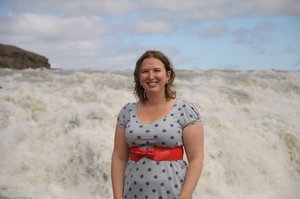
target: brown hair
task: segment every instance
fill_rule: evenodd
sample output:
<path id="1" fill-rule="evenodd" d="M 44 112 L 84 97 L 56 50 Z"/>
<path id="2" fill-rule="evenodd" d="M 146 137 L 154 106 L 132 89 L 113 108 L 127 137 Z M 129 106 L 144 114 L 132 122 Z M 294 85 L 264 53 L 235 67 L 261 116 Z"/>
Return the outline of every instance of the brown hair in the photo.
<path id="1" fill-rule="evenodd" d="M 140 69 L 143 61 L 147 58 L 155 58 L 160 60 L 164 65 L 166 72 L 170 71 L 170 78 L 168 82 L 165 86 L 165 96 L 167 100 L 174 99 L 176 96 L 176 90 L 175 92 L 173 83 L 175 78 L 175 73 L 173 69 L 173 66 L 168 57 L 161 52 L 160 51 L 152 50 L 148 50 L 137 60 L 134 72 L 134 79 L 135 83 L 134 92 L 135 95 L 138 99 L 140 101 L 143 103 L 147 101 L 147 96 L 145 96 L 144 92 L 145 92 L 144 88 L 141 86 L 139 81 Z"/>

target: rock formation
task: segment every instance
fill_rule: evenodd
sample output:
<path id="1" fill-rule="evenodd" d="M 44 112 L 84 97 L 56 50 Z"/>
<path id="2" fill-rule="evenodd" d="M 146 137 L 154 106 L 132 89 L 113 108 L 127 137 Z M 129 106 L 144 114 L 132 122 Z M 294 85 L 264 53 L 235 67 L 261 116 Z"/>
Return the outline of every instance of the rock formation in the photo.
<path id="1" fill-rule="evenodd" d="M 45 57 L 32 52 L 27 51 L 14 46 L 8 45 L 0 44 L 0 68 L 21 69 L 34 68 L 32 69 L 42 68 L 46 68 L 50 69 L 50 65 L 47 58 Z"/>

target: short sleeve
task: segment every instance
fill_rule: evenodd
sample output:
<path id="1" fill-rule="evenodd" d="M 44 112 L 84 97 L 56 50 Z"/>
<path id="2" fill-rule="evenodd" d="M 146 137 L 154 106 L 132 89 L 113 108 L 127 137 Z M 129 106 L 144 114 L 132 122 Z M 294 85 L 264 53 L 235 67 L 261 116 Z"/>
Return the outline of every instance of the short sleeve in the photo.
<path id="1" fill-rule="evenodd" d="M 124 106 L 123 107 L 120 111 L 117 118 L 117 126 L 124 128 L 126 128 L 126 126 L 129 121 L 129 116 L 130 118 L 129 111 L 129 103 Z"/>
<path id="2" fill-rule="evenodd" d="M 188 126 L 192 125 L 200 121 L 202 121 L 201 118 L 201 116 L 199 112 L 195 106 L 195 105 L 189 102 L 184 101 L 182 105 L 182 108 L 180 114 L 180 120 L 182 128 L 184 128 Z"/>

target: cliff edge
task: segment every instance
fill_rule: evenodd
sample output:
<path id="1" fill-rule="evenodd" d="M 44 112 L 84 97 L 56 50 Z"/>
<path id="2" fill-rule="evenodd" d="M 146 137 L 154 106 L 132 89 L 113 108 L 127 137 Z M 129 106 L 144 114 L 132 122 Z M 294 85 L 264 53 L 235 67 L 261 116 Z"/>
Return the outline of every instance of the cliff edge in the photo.
<path id="1" fill-rule="evenodd" d="M 26 69 L 31 68 L 35 69 L 40 68 L 46 68 L 50 69 L 50 65 L 47 58 L 45 57 L 32 52 L 27 51 L 17 47 L 10 45 L 8 45 L 0 44 L 0 68 L 21 69 Z"/>

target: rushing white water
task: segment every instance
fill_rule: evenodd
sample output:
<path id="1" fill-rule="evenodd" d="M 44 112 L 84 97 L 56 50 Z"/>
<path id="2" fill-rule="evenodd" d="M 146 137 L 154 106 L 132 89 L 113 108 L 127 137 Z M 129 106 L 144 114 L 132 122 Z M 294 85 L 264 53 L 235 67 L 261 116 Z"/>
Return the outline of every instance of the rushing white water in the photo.
<path id="1" fill-rule="evenodd" d="M 85 70 L 78 71 L 64 70 L 34 70 L 14 71 L 1 69 L 0 74 L 0 198 L 5 199 L 89 199 L 112 198 L 110 175 L 110 162 L 116 118 L 121 106 L 130 101 L 135 101 L 132 91 L 133 84 L 132 71 L 109 72 Z M 186 99 L 194 103 L 201 112 L 205 127 L 205 160 L 201 178 L 194 195 L 195 199 L 233 198 L 254 199 L 295 199 L 300 198 L 300 72 L 266 71 L 211 71 L 178 71 L 176 81 L 178 97 Z"/>

